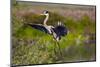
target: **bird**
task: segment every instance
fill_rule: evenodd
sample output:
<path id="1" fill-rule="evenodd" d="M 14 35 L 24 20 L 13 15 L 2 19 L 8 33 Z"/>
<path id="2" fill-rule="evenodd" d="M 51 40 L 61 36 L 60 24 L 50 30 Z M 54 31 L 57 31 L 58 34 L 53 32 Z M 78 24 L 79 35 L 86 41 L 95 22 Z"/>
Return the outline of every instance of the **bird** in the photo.
<path id="1" fill-rule="evenodd" d="M 44 18 L 43 24 L 27 24 L 30 26 L 35 29 L 42 31 L 53 36 L 53 39 L 57 41 L 58 43 L 61 39 L 61 37 L 67 35 L 68 31 L 66 27 L 64 26 L 65 25 L 60 22 L 62 21 L 58 21 L 58 24 L 56 26 L 48 25 L 47 26 L 47 22 L 49 18 L 49 11 L 46 10 L 43 12 L 44 13 L 39 15 L 45 15 L 45 20 Z"/>
<path id="2" fill-rule="evenodd" d="M 51 25 L 47 25 L 47 22 L 49 18 L 49 11 L 46 10 L 43 12 L 44 13 L 39 15 L 45 15 L 45 20 L 44 18 L 43 24 L 27 24 L 30 26 L 35 29 L 42 31 L 53 36 L 53 38 L 56 42 L 58 46 L 60 51 L 60 55 L 62 56 L 62 53 L 60 48 L 59 41 L 62 39 L 60 38 L 64 36 L 67 35 L 68 31 L 66 27 L 65 28 L 64 23 L 63 25 L 61 21 L 58 21 L 58 24 L 55 26 Z M 56 53 L 55 50 L 56 51 L 54 47 L 54 49 L 55 55 Z"/>

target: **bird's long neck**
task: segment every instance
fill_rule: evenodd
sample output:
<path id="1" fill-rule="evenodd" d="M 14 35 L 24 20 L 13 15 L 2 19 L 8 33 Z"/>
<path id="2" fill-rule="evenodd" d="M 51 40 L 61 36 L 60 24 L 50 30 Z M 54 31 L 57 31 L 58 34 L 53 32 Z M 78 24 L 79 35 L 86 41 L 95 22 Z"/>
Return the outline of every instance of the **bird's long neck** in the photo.
<path id="1" fill-rule="evenodd" d="M 48 25 L 46 24 L 49 18 L 49 14 L 47 14 L 45 19 L 44 22 L 43 22 L 46 27 Z"/>

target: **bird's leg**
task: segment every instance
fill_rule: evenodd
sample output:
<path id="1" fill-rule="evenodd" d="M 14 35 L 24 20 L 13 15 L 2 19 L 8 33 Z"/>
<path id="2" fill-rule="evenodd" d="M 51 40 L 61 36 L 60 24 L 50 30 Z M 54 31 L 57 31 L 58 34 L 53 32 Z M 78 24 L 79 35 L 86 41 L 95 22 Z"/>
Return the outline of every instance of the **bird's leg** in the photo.
<path id="1" fill-rule="evenodd" d="M 60 40 L 60 36 L 59 38 L 56 37 L 58 36 L 53 33 L 53 37 L 55 42 L 54 51 L 56 56 L 56 51 L 55 46 L 57 45 L 60 52 L 59 51 L 60 55 L 61 57 L 62 55 L 62 51 L 61 53 L 60 45 L 58 41 Z"/>
<path id="2" fill-rule="evenodd" d="M 62 56 L 62 52 L 60 46 L 61 45 L 57 42 L 56 42 L 59 50 L 60 52 L 61 58 Z"/>
<path id="3" fill-rule="evenodd" d="M 56 57 L 56 48 L 55 50 L 56 46 L 54 44 L 53 49 Z M 56 41 L 54 40 L 53 40 L 54 42 Z"/>

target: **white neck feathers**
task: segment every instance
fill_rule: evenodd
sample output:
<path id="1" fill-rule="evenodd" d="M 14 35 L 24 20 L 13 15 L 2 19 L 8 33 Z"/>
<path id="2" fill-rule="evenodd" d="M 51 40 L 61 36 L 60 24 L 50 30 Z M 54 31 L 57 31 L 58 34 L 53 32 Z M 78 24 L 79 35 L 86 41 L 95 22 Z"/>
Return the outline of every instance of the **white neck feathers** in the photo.
<path id="1" fill-rule="evenodd" d="M 45 24 L 43 25 L 48 25 L 46 24 L 49 18 L 49 14 L 46 14 L 46 17 L 43 23 Z"/>

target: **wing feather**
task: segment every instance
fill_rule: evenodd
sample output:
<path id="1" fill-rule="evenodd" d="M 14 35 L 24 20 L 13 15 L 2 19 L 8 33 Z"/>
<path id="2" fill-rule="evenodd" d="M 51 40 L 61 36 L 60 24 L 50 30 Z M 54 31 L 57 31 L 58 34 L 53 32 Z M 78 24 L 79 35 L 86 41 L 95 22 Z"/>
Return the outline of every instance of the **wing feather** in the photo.
<path id="1" fill-rule="evenodd" d="M 67 35 L 67 28 L 63 26 L 57 26 L 54 28 L 54 32 L 58 35 L 56 36 L 63 36 Z"/>
<path id="2" fill-rule="evenodd" d="M 30 26 L 35 29 L 39 30 L 43 32 L 48 33 L 48 30 L 41 24 L 27 24 Z"/>

